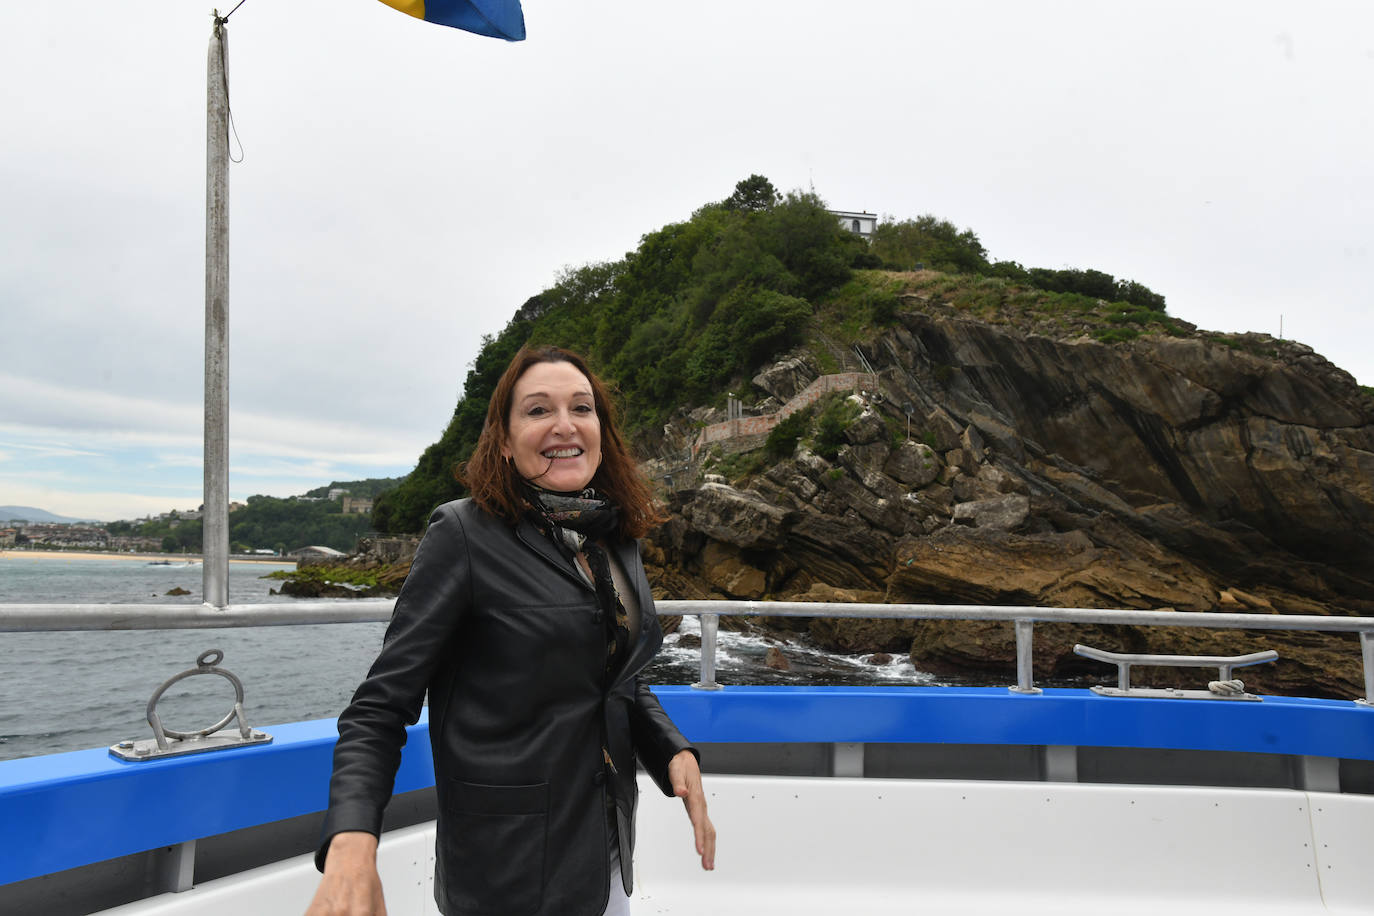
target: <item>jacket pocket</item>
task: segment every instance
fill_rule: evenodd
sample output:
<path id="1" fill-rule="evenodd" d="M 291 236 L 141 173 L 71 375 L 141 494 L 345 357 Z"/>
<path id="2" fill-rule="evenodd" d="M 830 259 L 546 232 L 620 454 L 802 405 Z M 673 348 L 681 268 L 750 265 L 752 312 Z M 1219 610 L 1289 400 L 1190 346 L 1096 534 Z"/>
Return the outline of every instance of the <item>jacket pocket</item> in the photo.
<path id="1" fill-rule="evenodd" d="M 549 788 L 547 783 L 510 786 L 477 784 L 452 780 L 445 804 L 445 826 L 442 837 L 448 874 L 445 884 L 450 904 L 461 911 L 532 915 L 542 904 L 548 819 Z"/>

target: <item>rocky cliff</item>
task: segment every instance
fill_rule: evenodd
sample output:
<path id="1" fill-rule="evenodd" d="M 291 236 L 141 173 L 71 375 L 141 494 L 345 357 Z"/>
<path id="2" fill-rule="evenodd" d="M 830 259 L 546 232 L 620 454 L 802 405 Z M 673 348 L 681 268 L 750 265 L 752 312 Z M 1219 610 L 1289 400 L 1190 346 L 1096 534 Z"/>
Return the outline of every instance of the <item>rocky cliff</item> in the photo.
<path id="1" fill-rule="evenodd" d="M 1209 336 L 1179 322 L 1174 336 L 1157 335 L 1111 344 L 1022 321 L 979 321 L 940 303 L 909 300 L 893 324 L 858 344 L 854 357 L 879 376 L 878 392 L 849 396 L 841 446 L 828 461 L 803 438 L 789 458 L 714 455 L 716 474 L 675 475 L 671 519 L 650 541 L 647 555 L 661 596 L 1004 604 L 1321 614 L 1374 614 L 1374 399 L 1349 376 L 1301 344 L 1260 335 Z M 1357 639 L 1335 635 L 1108 627 L 1088 631 L 1039 626 L 1036 641 L 1037 677 L 1066 677 L 1104 669 L 1071 654 L 1073 641 L 1126 651 L 1226 654 L 1276 647 L 1280 662 L 1244 670 L 1245 681 L 1259 690 L 1351 698 L 1363 694 Z M 1008 677 L 1014 669 L 1014 645 L 1009 624 L 813 621 L 811 635 L 833 647 L 853 651 L 904 651 L 922 669 Z M 763 406 L 783 403 L 823 373 L 814 350 L 793 353 L 753 378 Z M 1203 672 L 1157 671 L 1136 678 L 1147 683 L 1201 682 Z M 684 450 L 693 429 L 716 418 L 697 412 L 676 427 Z"/>

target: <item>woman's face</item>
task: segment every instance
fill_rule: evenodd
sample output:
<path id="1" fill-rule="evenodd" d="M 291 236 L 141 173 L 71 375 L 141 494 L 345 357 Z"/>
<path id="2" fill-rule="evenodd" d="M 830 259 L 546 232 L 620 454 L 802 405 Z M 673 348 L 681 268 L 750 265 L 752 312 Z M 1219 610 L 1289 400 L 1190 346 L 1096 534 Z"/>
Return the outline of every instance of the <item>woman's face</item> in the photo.
<path id="1" fill-rule="evenodd" d="M 517 472 L 528 481 L 544 489 L 563 492 L 576 491 L 588 486 L 601 462 L 599 419 L 590 382 L 572 363 L 558 361 L 535 363 L 518 378 L 513 388 L 506 443 L 502 449 L 502 455 L 513 460 Z"/>

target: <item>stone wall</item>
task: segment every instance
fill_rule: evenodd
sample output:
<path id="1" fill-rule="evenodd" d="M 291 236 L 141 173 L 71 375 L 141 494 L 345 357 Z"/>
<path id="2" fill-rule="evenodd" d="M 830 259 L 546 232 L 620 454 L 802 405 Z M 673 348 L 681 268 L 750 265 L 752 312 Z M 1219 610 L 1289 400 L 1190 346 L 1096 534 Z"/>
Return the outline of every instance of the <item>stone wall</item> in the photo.
<path id="1" fill-rule="evenodd" d="M 784 405 L 775 416 L 779 421 L 800 410 L 813 405 L 826 394 L 832 391 L 853 390 L 865 390 L 876 391 L 879 383 L 877 375 L 850 372 L 827 375 L 819 377 Z"/>
<path id="2" fill-rule="evenodd" d="M 711 444 L 744 436 L 765 436 L 775 426 L 784 415 L 779 413 L 761 416 L 744 417 L 714 424 L 703 429 L 699 435 L 694 446 L 694 453 Z"/>

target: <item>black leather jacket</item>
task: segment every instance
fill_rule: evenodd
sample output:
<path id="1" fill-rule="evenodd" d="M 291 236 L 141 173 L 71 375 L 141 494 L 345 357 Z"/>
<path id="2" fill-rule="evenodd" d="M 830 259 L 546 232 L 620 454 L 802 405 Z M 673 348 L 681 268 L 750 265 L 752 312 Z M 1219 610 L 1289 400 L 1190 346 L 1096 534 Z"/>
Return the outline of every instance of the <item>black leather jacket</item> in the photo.
<path id="1" fill-rule="evenodd" d="M 661 645 L 662 635 L 636 543 L 613 546 L 642 608 L 639 636 L 611 687 L 604 686 L 606 640 L 592 586 L 528 521 L 514 528 L 464 499 L 436 509 L 396 605 L 381 652 L 340 719 L 329 806 L 316 863 L 321 869 L 331 836 L 346 830 L 380 831 L 383 810 L 391 794 L 407 725 L 416 722 L 427 690 L 438 803 L 435 897 L 441 913 L 590 916 L 602 913 L 609 895 L 609 803 L 615 806 L 624 889 L 631 892 L 637 759 L 668 796 L 667 763 L 681 749 L 693 750 L 637 675 Z"/>

